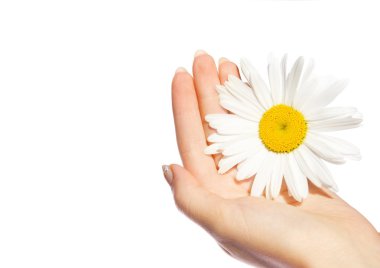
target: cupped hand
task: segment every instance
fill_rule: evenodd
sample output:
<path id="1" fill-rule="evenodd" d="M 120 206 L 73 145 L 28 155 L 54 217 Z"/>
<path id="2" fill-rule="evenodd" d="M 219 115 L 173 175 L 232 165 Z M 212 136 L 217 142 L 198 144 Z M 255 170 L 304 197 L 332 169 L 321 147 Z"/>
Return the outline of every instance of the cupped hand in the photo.
<path id="1" fill-rule="evenodd" d="M 214 86 L 222 84 L 227 80 L 229 75 L 240 77 L 238 67 L 232 62 L 223 58 L 219 61 L 218 70 L 212 57 L 203 51 L 198 51 L 194 59 L 192 75 L 182 68 L 178 69 L 174 76 L 172 84 L 172 94 L 173 110 L 178 147 L 184 167 L 173 165 L 164 169 L 166 177 L 172 189 L 176 204 L 180 210 L 207 230 L 227 253 L 236 258 L 252 264 L 268 267 L 288 266 L 305 267 L 380 267 L 380 237 L 376 230 L 364 217 L 335 194 L 326 189 L 320 189 L 309 183 L 310 192 L 308 198 L 300 204 L 289 196 L 284 182 L 279 197 L 273 200 L 249 196 L 249 191 L 253 178 L 243 181 L 235 180 L 236 170 L 234 169 L 223 175 L 218 175 L 217 166 L 220 156 L 214 157 L 203 153 L 207 143 L 206 138 L 214 132 L 204 120 L 206 114 L 217 113 L 228 113 L 219 104 L 218 96 Z"/>

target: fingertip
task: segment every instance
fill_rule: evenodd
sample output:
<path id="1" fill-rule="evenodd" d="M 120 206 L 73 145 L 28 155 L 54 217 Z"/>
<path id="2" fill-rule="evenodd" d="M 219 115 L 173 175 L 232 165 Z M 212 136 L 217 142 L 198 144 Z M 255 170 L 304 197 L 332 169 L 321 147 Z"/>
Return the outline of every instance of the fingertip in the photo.
<path id="1" fill-rule="evenodd" d="M 218 62 L 218 64 L 219 66 L 226 62 L 230 62 L 229 61 L 227 58 L 223 57 L 221 57 Z"/>
<path id="2" fill-rule="evenodd" d="M 207 53 L 203 50 L 199 49 L 195 52 L 194 57 L 195 58 L 196 58 L 202 55 L 206 55 Z"/>
<path id="3" fill-rule="evenodd" d="M 193 71 L 194 77 L 198 76 L 199 75 L 208 77 L 206 76 L 211 76 L 211 79 L 215 78 L 215 75 L 217 72 L 216 64 L 212 56 L 207 53 L 203 51 L 204 52 L 197 51 L 194 58 L 193 65 Z"/>
<path id="4" fill-rule="evenodd" d="M 221 58 L 219 61 L 219 77 L 220 81 L 222 84 L 226 81 L 228 80 L 228 76 L 232 75 L 238 78 L 240 78 L 240 75 L 239 70 L 236 64 L 232 62 L 225 58 Z"/>
<path id="5" fill-rule="evenodd" d="M 172 82 L 172 87 L 175 83 L 180 82 L 182 82 L 183 80 L 187 81 L 189 77 L 192 79 L 192 77 L 189 72 L 188 72 L 186 68 L 182 67 L 178 67 L 175 71 Z"/>
<path id="6" fill-rule="evenodd" d="M 173 174 L 176 173 L 177 170 L 182 168 L 182 167 L 176 164 L 170 164 L 169 166 L 173 173 Z"/>
<path id="7" fill-rule="evenodd" d="M 179 165 L 175 164 L 171 164 L 169 167 L 172 172 L 173 176 L 172 179 L 172 183 L 173 185 L 174 181 L 181 177 L 185 177 L 184 178 L 183 180 L 187 180 L 190 179 L 191 183 L 194 180 L 188 171 L 183 167 Z"/>
<path id="8" fill-rule="evenodd" d="M 186 68 L 181 66 L 182 67 L 178 67 L 175 71 L 173 80 L 174 79 L 177 77 L 187 76 L 192 77 L 190 73 L 188 72 Z"/>
<path id="9" fill-rule="evenodd" d="M 171 184 L 172 188 L 176 188 L 177 184 L 178 186 L 177 182 L 178 178 L 186 176 L 186 171 L 182 166 L 175 164 L 171 164 L 169 167 L 172 173 L 172 177 Z M 185 171 L 185 175 L 184 173 Z M 186 180 L 186 177 L 185 178 Z"/>
<path id="10" fill-rule="evenodd" d="M 172 92 L 179 91 L 189 91 L 189 92 L 194 90 L 193 87 L 193 79 L 190 73 L 183 67 L 180 67 L 176 69 L 176 70 L 172 80 Z"/>
<path id="11" fill-rule="evenodd" d="M 171 186 L 173 178 L 173 173 L 170 166 L 168 165 L 162 165 L 162 169 L 164 177 L 168 184 Z"/>
<path id="12" fill-rule="evenodd" d="M 175 74 L 182 73 L 187 73 L 187 70 L 183 67 L 178 67 L 175 72 Z"/>

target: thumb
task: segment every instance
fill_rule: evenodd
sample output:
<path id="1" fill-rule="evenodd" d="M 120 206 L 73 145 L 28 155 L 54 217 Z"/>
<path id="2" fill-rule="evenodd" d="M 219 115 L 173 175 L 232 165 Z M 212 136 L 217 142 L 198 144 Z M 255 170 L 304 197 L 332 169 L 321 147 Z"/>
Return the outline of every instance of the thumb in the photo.
<path id="1" fill-rule="evenodd" d="M 204 188 L 192 174 L 184 168 L 178 165 L 173 165 L 169 166 L 163 166 L 164 175 L 172 189 L 176 206 L 189 217 L 207 229 L 213 229 L 218 222 L 223 222 L 222 217 L 223 219 L 226 203 L 225 205 L 226 200 L 220 197 Z"/>

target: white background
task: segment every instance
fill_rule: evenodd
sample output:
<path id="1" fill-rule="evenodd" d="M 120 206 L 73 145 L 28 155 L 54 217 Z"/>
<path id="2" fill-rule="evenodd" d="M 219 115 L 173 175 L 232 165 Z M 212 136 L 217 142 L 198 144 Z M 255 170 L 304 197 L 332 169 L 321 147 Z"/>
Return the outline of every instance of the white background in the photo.
<path id="1" fill-rule="evenodd" d="M 379 106 L 380 42 L 378 38 L 380 19 L 374 2 L 290 1 L 265 2 L 243 1 L 92 1 L 0 1 L 0 267 L 247 267 L 224 254 L 208 235 L 176 210 L 170 190 L 161 174 L 161 164 L 179 162 L 171 113 L 170 86 L 172 76 L 177 66 L 191 67 L 193 53 L 200 47 L 217 58 L 223 56 L 236 61 L 246 55 L 264 74 L 267 54 L 289 52 L 293 58 L 300 55 L 316 58 L 319 72 L 350 78 L 350 85 L 334 104 L 357 106 L 364 115 L 365 121 L 362 128 L 346 132 L 342 136 L 357 144 L 362 150 L 363 160 L 331 168 L 340 187 L 339 194 L 380 229 L 379 201 Z"/>

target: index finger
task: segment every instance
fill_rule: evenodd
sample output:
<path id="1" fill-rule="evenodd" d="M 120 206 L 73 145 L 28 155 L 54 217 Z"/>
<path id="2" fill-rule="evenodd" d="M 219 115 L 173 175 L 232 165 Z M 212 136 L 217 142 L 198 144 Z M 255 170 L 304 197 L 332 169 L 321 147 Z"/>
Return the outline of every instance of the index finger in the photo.
<path id="1" fill-rule="evenodd" d="M 192 76 L 183 68 L 178 68 L 172 82 L 172 102 L 178 148 L 184 165 L 195 177 L 209 177 L 203 175 L 212 175 L 216 174 L 216 168 L 212 157 L 208 155 L 204 154 L 204 150 L 207 145 L 202 126 L 202 122 L 199 111 L 197 99 Z"/>

